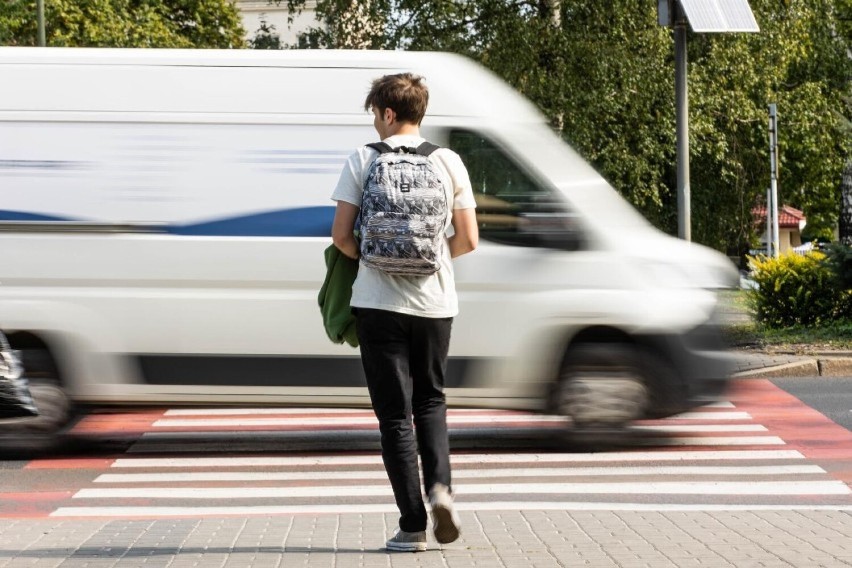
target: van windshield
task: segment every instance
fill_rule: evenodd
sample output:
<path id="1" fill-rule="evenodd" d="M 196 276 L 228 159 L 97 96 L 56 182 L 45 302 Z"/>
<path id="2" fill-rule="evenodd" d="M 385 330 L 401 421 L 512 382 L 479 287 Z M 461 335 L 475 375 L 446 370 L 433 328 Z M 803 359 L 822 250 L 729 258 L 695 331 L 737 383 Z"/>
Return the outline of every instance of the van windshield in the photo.
<path id="1" fill-rule="evenodd" d="M 497 242 L 521 246 L 552 246 L 557 243 L 557 248 L 571 248 L 564 243 L 558 244 L 562 237 L 573 236 L 568 241 L 576 244 L 577 219 L 562 194 L 539 180 L 515 162 L 497 144 L 477 133 L 464 130 L 452 130 L 449 136 L 449 147 L 459 154 L 468 170 L 477 206 L 476 214 L 481 238 Z"/>

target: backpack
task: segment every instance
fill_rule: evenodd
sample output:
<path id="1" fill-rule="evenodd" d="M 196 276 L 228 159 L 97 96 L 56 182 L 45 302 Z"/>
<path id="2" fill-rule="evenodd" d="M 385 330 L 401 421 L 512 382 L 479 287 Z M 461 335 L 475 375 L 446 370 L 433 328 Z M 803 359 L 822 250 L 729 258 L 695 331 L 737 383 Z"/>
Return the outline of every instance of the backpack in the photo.
<path id="1" fill-rule="evenodd" d="M 370 167 L 363 192 L 360 215 L 361 261 L 366 265 L 394 275 L 418 276 L 435 274 L 439 269 L 444 245 L 444 234 L 449 212 L 445 187 L 441 174 L 428 157 L 438 146 L 425 142 L 416 148 L 404 147 L 392 148 L 384 142 L 367 145 L 380 153 Z"/>

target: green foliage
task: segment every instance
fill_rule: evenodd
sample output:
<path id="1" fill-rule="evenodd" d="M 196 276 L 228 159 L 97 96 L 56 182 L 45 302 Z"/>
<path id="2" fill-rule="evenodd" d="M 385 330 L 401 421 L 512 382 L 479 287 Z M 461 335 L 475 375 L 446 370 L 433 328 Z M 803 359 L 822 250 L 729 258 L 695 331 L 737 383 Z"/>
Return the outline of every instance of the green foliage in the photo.
<path id="1" fill-rule="evenodd" d="M 841 288 L 852 291 L 852 246 L 834 243 L 828 247 L 827 256 L 827 260 L 833 271 L 836 275 Z"/>
<path id="2" fill-rule="evenodd" d="M 548 106 L 556 104 L 564 138 L 582 154 L 635 206 L 656 225 L 670 232 L 676 232 L 674 82 L 673 68 L 668 65 L 672 52 L 671 40 L 665 29 L 656 24 L 655 13 L 640 0 L 622 0 L 613 2 L 566 2 L 559 28 L 560 41 L 552 43 L 557 56 L 554 72 L 541 65 L 539 72 L 541 86 L 534 90 L 521 83 L 513 83 L 549 114 L 555 116 Z M 511 61 L 511 52 L 506 52 L 504 58 Z"/>
<path id="3" fill-rule="evenodd" d="M 244 47 L 244 35 L 238 10 L 231 0 L 45 0 L 45 20 L 47 46 L 89 47 L 232 48 Z M 7 0 L 0 4 L 0 44 L 30 46 L 37 45 L 36 0 Z"/>
<path id="4" fill-rule="evenodd" d="M 677 231 L 673 43 L 670 30 L 657 24 L 654 2 L 646 0 L 376 0 L 317 0 L 314 4 L 319 25 L 303 33 L 295 47 L 436 50 L 456 52 L 480 61 L 537 104 L 563 136 L 654 224 L 671 233 Z M 852 138 L 849 134 L 852 93 L 852 0 L 749 0 L 761 30 L 757 33 L 689 34 L 689 77 L 692 231 L 694 240 L 740 256 L 757 241 L 756 227 L 750 210 L 764 198 L 769 182 L 767 104 L 777 103 L 781 144 L 779 194 L 782 202 L 805 210 L 808 236 L 831 236 L 839 216 L 841 171 L 852 155 Z M 245 47 L 239 14 L 232 0 L 45 0 L 48 46 L 177 47 Z M 3 0 L 0 4 L 0 45 L 36 45 L 36 0 Z M 249 46 L 266 50 L 283 47 L 274 29 L 262 26 Z M 307 0 L 285 0 L 292 14 L 305 7 Z"/>
<path id="5" fill-rule="evenodd" d="M 481 61 L 538 105 L 569 142 L 654 224 L 672 233 L 676 231 L 676 184 L 673 43 L 670 30 L 657 25 L 654 3 L 646 0 L 544 0 L 535 2 L 508 0 L 375 0 L 365 4 L 347 0 L 318 0 L 316 10 L 324 25 L 308 32 L 299 43 L 303 47 L 361 47 L 453 51 Z M 783 202 L 805 210 L 810 231 L 816 235 L 832 234 L 838 215 L 840 171 L 852 147 L 852 137 L 840 130 L 847 108 L 840 97 L 849 93 L 852 61 L 848 56 L 850 0 L 749 0 L 761 29 L 760 33 L 689 34 L 689 86 L 691 133 L 691 183 L 693 239 L 733 254 L 743 254 L 758 239 L 751 209 L 764 198 L 769 182 L 767 104 L 778 104 L 781 148 L 779 194 Z M 293 10 L 304 6 L 305 0 L 288 0 Z"/>
<path id="6" fill-rule="evenodd" d="M 751 258 L 752 278 L 758 286 L 748 292 L 748 302 L 757 322 L 771 328 L 784 328 L 798 326 L 820 325 L 848 317 L 847 306 L 850 294 L 840 287 L 830 264 L 822 253 L 814 252 L 805 255 L 787 254 L 776 258 Z"/>
<path id="7" fill-rule="evenodd" d="M 837 219 L 840 174 L 850 142 L 840 131 L 840 114 L 845 110 L 841 96 L 848 87 L 851 63 L 845 52 L 848 45 L 831 32 L 838 19 L 835 3 L 828 0 L 792 0 L 783 4 L 773 0 L 751 0 L 761 31 L 756 34 L 704 35 L 691 37 L 691 91 L 693 202 L 694 235 L 699 241 L 730 249 L 752 240 L 755 231 L 750 208 L 763 201 L 769 182 L 767 103 L 777 103 L 779 118 L 780 163 L 779 196 L 783 202 L 803 209 L 808 219 L 808 230 L 815 235 L 831 234 Z"/>

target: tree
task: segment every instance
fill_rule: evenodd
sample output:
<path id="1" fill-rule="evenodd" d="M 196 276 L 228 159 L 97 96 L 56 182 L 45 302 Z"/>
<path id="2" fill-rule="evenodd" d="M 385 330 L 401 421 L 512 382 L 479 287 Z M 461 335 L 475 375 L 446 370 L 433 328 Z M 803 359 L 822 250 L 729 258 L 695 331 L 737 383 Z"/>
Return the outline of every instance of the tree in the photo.
<path id="1" fill-rule="evenodd" d="M 770 182 L 767 103 L 776 103 L 779 115 L 780 164 L 779 200 L 803 209 L 808 219 L 808 232 L 812 237 L 831 235 L 838 216 L 838 182 L 844 161 L 846 141 L 840 131 L 838 114 L 843 108 L 844 77 L 849 77 L 849 62 L 843 44 L 831 29 L 836 19 L 833 2 L 826 0 L 778 2 L 774 0 L 751 0 L 751 4 L 761 27 L 761 33 L 694 37 L 691 70 L 693 180 L 700 184 L 693 193 L 693 218 L 698 220 L 693 230 L 697 240 L 731 250 L 746 250 L 755 237 L 751 208 L 763 200 Z"/>
<path id="2" fill-rule="evenodd" d="M 540 107 L 559 131 L 647 216 L 668 229 L 674 222 L 674 211 L 668 212 L 673 174 L 674 141 L 673 74 L 659 63 L 669 58 L 670 47 L 666 31 L 655 24 L 655 13 L 646 9 L 644 0 L 625 0 L 603 3 L 585 2 L 482 0 L 477 2 L 445 1 L 375 0 L 369 3 L 373 20 L 386 22 L 383 29 L 374 26 L 369 43 L 373 48 L 450 51 L 466 55 L 485 64 Z M 346 12 L 348 0 L 329 0 L 317 2 L 317 13 L 326 26 L 308 31 L 300 46 L 336 47 L 343 43 L 337 36 L 336 27 L 328 21 Z M 289 5 L 292 11 L 304 5 L 304 1 L 290 0 Z M 631 22 L 625 14 L 642 14 L 638 22 Z"/>
<path id="3" fill-rule="evenodd" d="M 852 149 L 847 144 L 846 153 L 846 161 L 840 183 L 840 198 L 839 231 L 840 242 L 847 246 L 852 246 Z M 838 10 L 837 35 L 844 41 L 847 48 L 847 56 L 852 60 L 852 0 L 838 0 Z M 848 141 L 852 140 L 852 73 L 847 78 L 847 88 L 844 100 L 846 104 L 846 114 L 840 117 L 841 126 L 841 135 Z"/>
<path id="4" fill-rule="evenodd" d="M 315 19 L 323 25 L 311 27 L 299 35 L 296 45 L 292 46 L 298 48 L 369 49 L 384 48 L 387 43 L 385 21 L 390 17 L 391 3 L 385 0 L 324 0 L 316 3 Z M 300 12 L 305 6 L 305 0 L 288 0 L 287 5 L 291 14 Z M 271 4 L 279 5 L 282 0 L 269 0 Z"/>
<path id="5" fill-rule="evenodd" d="M 672 234 L 676 232 L 674 97 L 674 61 L 671 31 L 657 24 L 654 3 L 647 0 L 477 0 L 371 0 L 364 9 L 372 26 L 360 28 L 359 44 L 375 48 L 453 51 L 479 60 L 536 103 L 568 141 L 653 223 Z M 689 34 L 689 72 L 691 136 L 691 176 L 693 237 L 698 241 L 733 254 L 749 249 L 757 237 L 751 211 L 769 187 L 767 105 L 772 102 L 778 105 L 781 134 L 781 200 L 805 210 L 812 235 L 825 235 L 838 220 L 840 172 L 848 155 L 849 140 L 840 130 L 841 95 L 848 91 L 850 71 L 848 23 L 841 14 L 851 0 L 749 0 L 762 31 L 755 34 Z M 333 47 L 348 45 L 342 22 L 354 15 L 351 0 L 318 0 L 316 9 L 325 26 L 308 32 L 302 46 Z M 291 10 L 304 6 L 304 0 L 288 0 Z"/>
<path id="6" fill-rule="evenodd" d="M 96 47 L 236 48 L 245 46 L 244 35 L 238 10 L 231 0 L 45 0 L 46 37 L 48 46 Z M 0 45 L 37 45 L 36 0 L 8 0 L 0 5 Z"/>
<path id="7" fill-rule="evenodd" d="M 840 242 L 848 246 L 852 246 L 852 158 L 848 158 L 843 171 L 840 186 L 840 199 L 839 238 Z"/>

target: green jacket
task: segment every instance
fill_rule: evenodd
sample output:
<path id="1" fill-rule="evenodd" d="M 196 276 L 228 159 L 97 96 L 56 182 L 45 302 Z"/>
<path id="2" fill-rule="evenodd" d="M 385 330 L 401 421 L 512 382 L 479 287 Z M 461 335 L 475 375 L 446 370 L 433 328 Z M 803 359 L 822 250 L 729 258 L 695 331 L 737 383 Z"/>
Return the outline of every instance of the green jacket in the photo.
<path id="1" fill-rule="evenodd" d="M 353 284 L 357 275 L 359 261 L 348 257 L 340 252 L 336 246 L 331 245 L 324 252 L 327 273 L 323 284 L 319 292 L 318 301 L 326 332 L 331 341 L 338 344 L 346 342 L 354 348 L 359 345 L 356 333 L 355 317 L 352 313 L 350 305 Z"/>

